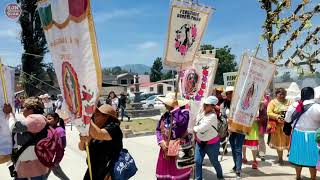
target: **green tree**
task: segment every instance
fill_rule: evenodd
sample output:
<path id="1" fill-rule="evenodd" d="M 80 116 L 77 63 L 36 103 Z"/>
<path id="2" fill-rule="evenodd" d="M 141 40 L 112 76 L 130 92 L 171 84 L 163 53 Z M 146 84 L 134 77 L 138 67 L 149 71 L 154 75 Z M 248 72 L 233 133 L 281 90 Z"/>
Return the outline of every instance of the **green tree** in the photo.
<path id="1" fill-rule="evenodd" d="M 48 75 L 50 81 L 49 84 L 53 86 L 54 86 L 56 81 L 57 81 L 57 79 L 54 67 L 53 68 L 53 63 L 49 63 L 45 65 L 46 67 L 46 71 Z"/>
<path id="2" fill-rule="evenodd" d="M 129 71 L 123 70 L 120 66 L 116 66 L 112 68 L 111 71 L 112 75 L 118 75 L 123 73 L 127 73 Z"/>
<path id="3" fill-rule="evenodd" d="M 21 42 L 23 46 L 25 52 L 22 56 L 22 70 L 28 74 L 24 74 L 24 85 L 27 96 L 33 96 L 38 95 L 42 88 L 38 80 L 34 79 L 37 78 L 44 81 L 46 77 L 46 73 L 44 69 L 43 57 L 47 51 L 47 44 L 41 24 L 39 15 L 37 11 L 37 0 L 17 0 L 18 3 L 20 3 L 22 11 L 19 21 L 22 30 L 21 33 Z"/>
<path id="4" fill-rule="evenodd" d="M 286 72 L 281 76 L 281 80 L 284 82 L 290 82 L 294 80 L 291 78 L 290 72 Z"/>
<path id="5" fill-rule="evenodd" d="M 174 78 L 177 73 L 178 72 L 170 70 L 168 71 L 162 75 L 162 78 L 163 80 L 170 79 Z"/>
<path id="6" fill-rule="evenodd" d="M 224 83 L 223 78 L 223 73 L 237 71 L 237 64 L 235 60 L 235 55 L 233 54 L 231 54 L 231 48 L 227 46 L 224 46 L 226 47 L 216 49 L 216 58 L 220 59 L 219 60 L 217 72 L 215 78 L 215 84 L 222 84 Z M 201 45 L 200 50 L 213 50 L 214 48 L 214 46 L 207 44 L 203 44 L 205 45 Z"/>
<path id="7" fill-rule="evenodd" d="M 162 68 L 163 70 L 162 59 L 159 57 L 157 57 L 153 64 L 152 68 L 151 69 L 151 73 L 150 78 L 151 82 L 155 82 L 161 80 L 162 76 Z"/>

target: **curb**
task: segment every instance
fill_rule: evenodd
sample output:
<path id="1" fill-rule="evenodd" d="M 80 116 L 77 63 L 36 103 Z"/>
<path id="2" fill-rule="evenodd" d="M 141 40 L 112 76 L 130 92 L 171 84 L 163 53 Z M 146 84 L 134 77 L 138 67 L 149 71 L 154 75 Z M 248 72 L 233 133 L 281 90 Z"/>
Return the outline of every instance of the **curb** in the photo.
<path id="1" fill-rule="evenodd" d="M 124 134 L 124 138 L 131 138 L 135 137 L 148 136 L 153 135 L 156 133 L 153 131 L 148 131 L 144 132 L 132 133 Z"/>

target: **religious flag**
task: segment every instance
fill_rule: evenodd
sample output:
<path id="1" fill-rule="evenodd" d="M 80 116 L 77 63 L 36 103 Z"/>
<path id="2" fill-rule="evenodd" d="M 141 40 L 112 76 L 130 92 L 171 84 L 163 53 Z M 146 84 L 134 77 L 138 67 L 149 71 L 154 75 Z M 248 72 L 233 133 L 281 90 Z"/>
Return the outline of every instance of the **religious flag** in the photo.
<path id="1" fill-rule="evenodd" d="M 101 68 L 96 40 L 93 19 L 90 6 L 90 0 L 43 0 L 38 2 L 38 10 L 54 66 L 57 75 L 60 88 L 64 97 L 64 101 L 66 105 L 71 118 L 82 135 L 87 135 L 91 117 L 94 111 L 95 104 L 99 95 L 102 83 Z"/>
<path id="2" fill-rule="evenodd" d="M 202 54 L 196 56 L 196 59 L 191 67 L 185 68 L 180 72 L 179 87 L 181 95 L 186 99 L 190 100 L 189 102 L 190 108 L 190 112 L 189 129 L 193 127 L 195 123 L 195 119 L 201 108 L 202 102 L 205 98 L 211 95 L 216 72 L 218 65 L 218 59 L 211 55 Z"/>
<path id="3" fill-rule="evenodd" d="M 12 136 L 11 132 L 9 128 L 8 117 L 3 113 L 2 109 L 4 104 L 8 103 L 12 105 L 14 104 L 14 86 L 15 88 L 14 82 L 15 76 L 14 69 L 11 68 L 3 65 L 2 67 L 2 71 L 3 79 L 1 78 L 2 84 L 1 82 L 0 95 L 0 107 L 1 105 L 0 117 L 0 163 L 3 163 L 11 159 L 10 158 L 9 154 L 10 155 L 12 151 Z"/>
<path id="4" fill-rule="evenodd" d="M 232 100 L 230 111 L 230 117 L 232 121 L 230 130 L 233 131 L 245 134 L 250 132 L 251 127 L 259 109 L 259 106 L 265 92 L 273 77 L 276 67 L 275 65 L 260 59 L 244 54 L 242 60 L 235 89 Z"/>
<path id="5" fill-rule="evenodd" d="M 166 47 L 165 50 L 164 64 L 168 66 L 191 66 L 195 58 L 196 52 L 198 51 L 202 37 L 207 26 L 209 18 L 212 12 L 212 8 L 198 5 L 193 3 L 180 0 L 173 0 L 170 16 Z"/>

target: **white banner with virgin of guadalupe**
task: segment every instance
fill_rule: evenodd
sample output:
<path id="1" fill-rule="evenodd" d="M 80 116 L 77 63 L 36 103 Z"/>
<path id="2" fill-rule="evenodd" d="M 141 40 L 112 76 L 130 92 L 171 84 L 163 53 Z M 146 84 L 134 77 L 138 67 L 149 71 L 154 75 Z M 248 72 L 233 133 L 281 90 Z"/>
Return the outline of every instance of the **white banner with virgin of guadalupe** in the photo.
<path id="1" fill-rule="evenodd" d="M 44 0 L 38 2 L 38 10 L 54 66 L 57 75 L 60 88 L 64 97 L 64 102 L 66 103 L 68 112 L 75 125 L 82 135 L 87 135 L 90 122 L 95 106 L 96 101 L 99 96 L 102 83 L 101 70 L 99 56 L 96 41 L 94 25 L 89 0 Z"/>
<path id="2" fill-rule="evenodd" d="M 185 68 L 180 72 L 179 87 L 180 92 L 183 98 L 189 100 L 190 110 L 190 117 L 189 124 L 188 128 L 190 129 L 194 127 L 195 123 L 195 119 L 197 115 L 202 107 L 202 101 L 207 97 L 211 95 L 216 72 L 218 65 L 218 59 L 211 55 L 202 54 L 196 56 L 196 59 L 191 67 Z"/>
<path id="3" fill-rule="evenodd" d="M 245 134 L 250 132 L 253 121 L 256 117 L 259 107 L 261 101 L 265 92 L 271 81 L 274 75 L 276 69 L 275 65 L 260 59 L 244 54 L 242 60 L 235 89 L 232 100 L 230 113 L 232 121 L 231 126 L 231 131 L 234 131 Z"/>
<path id="4" fill-rule="evenodd" d="M 4 94 L 4 90 L 5 88 L 6 92 L 8 99 L 8 103 L 12 105 L 14 105 L 14 86 L 15 88 L 14 82 L 15 76 L 14 69 L 7 66 L 2 66 L 3 73 L 5 81 L 0 83 L 1 87 L 0 88 L 0 109 L 1 107 L 0 114 L 0 161 L 1 163 L 2 156 L 11 154 L 12 150 L 12 139 L 11 132 L 9 128 L 8 118 L 7 120 L 6 116 L 2 110 L 3 109 L 3 105 L 6 103 Z M 4 89 L 3 87 L 2 83 L 5 83 L 5 87 Z"/>
<path id="5" fill-rule="evenodd" d="M 170 16 L 166 47 L 165 50 L 164 64 L 171 67 L 176 66 L 180 67 L 181 66 L 191 66 L 195 58 L 196 52 L 199 48 L 201 40 L 208 23 L 208 20 L 212 12 L 212 8 L 198 5 L 193 3 L 180 0 L 173 0 Z"/>

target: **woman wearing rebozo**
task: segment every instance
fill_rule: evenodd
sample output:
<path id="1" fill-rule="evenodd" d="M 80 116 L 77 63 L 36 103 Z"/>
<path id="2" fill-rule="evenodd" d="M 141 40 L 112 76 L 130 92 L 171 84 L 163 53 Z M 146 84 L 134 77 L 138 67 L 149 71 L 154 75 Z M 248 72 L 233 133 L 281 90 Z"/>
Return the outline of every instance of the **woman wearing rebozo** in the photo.
<path id="1" fill-rule="evenodd" d="M 283 150 L 288 150 L 289 148 L 290 137 L 285 135 L 283 131 L 285 114 L 290 104 L 290 101 L 286 99 L 286 95 L 287 93 L 285 89 L 283 88 L 278 88 L 275 93 L 276 97 L 276 98 L 272 100 L 269 104 L 267 109 L 267 113 L 269 118 L 268 125 L 268 130 L 270 133 L 270 138 L 269 145 L 272 149 L 276 149 L 277 151 L 278 157 L 278 161 L 277 161 L 281 166 L 283 163 Z"/>
<path id="2" fill-rule="evenodd" d="M 188 101 L 182 99 L 180 95 L 177 96 L 178 100 L 175 99 L 175 93 L 169 93 L 164 97 L 158 97 L 159 100 L 164 103 L 167 111 L 161 117 L 158 123 L 156 130 L 157 142 L 160 147 L 160 151 L 159 153 L 156 171 L 156 176 L 158 180 L 188 180 L 190 176 L 191 172 L 191 168 L 179 169 L 176 166 L 176 157 L 168 156 L 168 142 L 171 140 L 177 140 L 183 137 L 187 132 L 188 125 L 189 119 L 189 111 L 180 107 L 187 105 Z M 172 128 L 169 127 L 172 125 Z"/>
<path id="3" fill-rule="evenodd" d="M 296 175 L 296 179 L 299 180 L 301 179 L 301 175 L 302 167 L 308 167 L 310 171 L 311 177 L 312 180 L 315 180 L 317 172 L 316 167 L 317 163 L 319 159 L 319 154 L 318 147 L 316 141 L 316 132 L 319 127 L 320 129 L 320 105 L 315 103 L 314 98 L 314 89 L 310 87 L 306 87 L 301 90 L 301 100 L 297 102 L 290 106 L 286 115 L 285 122 L 292 123 L 293 131 L 292 129 L 291 144 L 290 149 L 289 162 L 295 165 Z M 294 115 L 298 115 L 299 119 L 298 117 Z"/>

